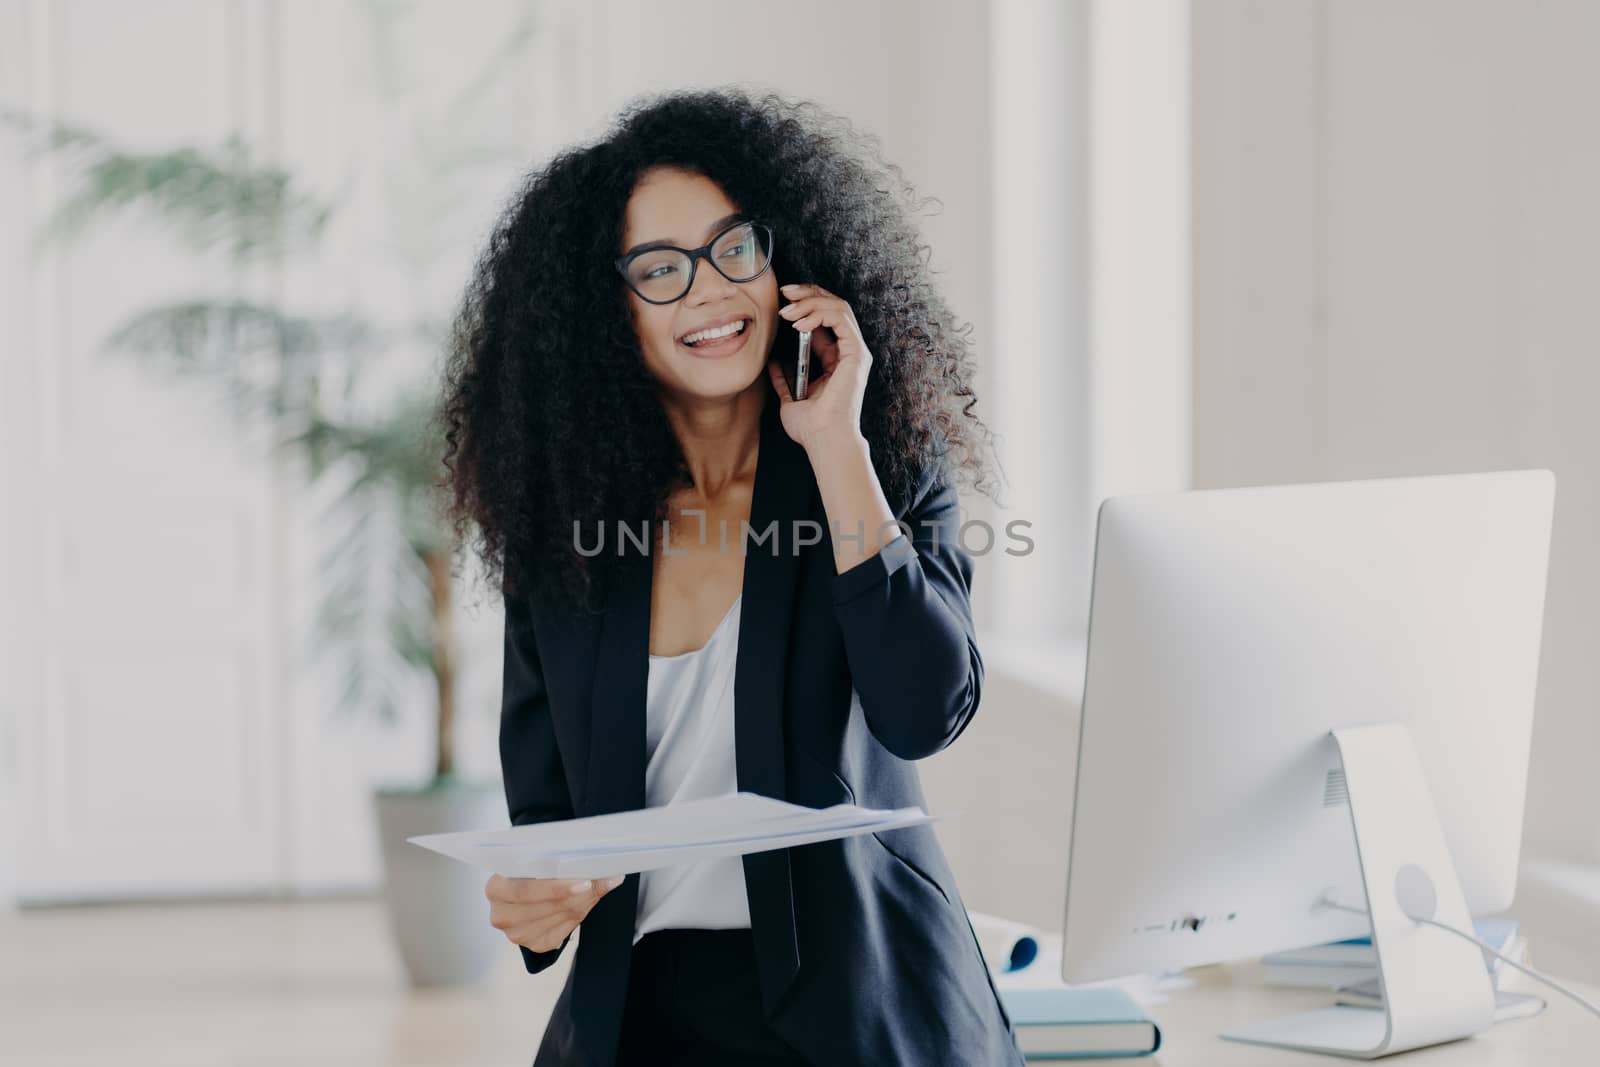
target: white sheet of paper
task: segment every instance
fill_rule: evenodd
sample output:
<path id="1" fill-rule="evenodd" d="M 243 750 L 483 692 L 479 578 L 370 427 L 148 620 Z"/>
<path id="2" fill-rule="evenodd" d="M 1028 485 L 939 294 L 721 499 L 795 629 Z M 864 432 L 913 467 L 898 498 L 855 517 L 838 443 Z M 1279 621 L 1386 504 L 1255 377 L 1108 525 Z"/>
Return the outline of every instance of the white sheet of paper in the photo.
<path id="1" fill-rule="evenodd" d="M 740 855 L 928 823 L 934 818 L 916 807 L 888 810 L 868 809 L 847 803 L 824 809 L 809 808 L 750 793 L 737 794 L 611 814 L 491 830 L 431 834 L 412 837 L 407 841 L 485 870 L 511 877 L 600 878 L 732 855 Z"/>

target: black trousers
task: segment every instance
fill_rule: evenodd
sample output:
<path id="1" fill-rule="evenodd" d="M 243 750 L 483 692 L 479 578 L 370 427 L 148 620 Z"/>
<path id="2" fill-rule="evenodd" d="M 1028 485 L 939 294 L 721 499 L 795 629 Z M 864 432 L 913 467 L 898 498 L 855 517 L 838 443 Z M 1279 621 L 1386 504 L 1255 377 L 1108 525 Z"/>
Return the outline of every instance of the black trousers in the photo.
<path id="1" fill-rule="evenodd" d="M 766 1023 L 762 1011 L 751 930 L 747 928 L 723 930 L 672 929 L 649 932 L 633 947 L 617 1066 L 682 1064 L 763 1067 L 806 1064 L 805 1060 Z"/>

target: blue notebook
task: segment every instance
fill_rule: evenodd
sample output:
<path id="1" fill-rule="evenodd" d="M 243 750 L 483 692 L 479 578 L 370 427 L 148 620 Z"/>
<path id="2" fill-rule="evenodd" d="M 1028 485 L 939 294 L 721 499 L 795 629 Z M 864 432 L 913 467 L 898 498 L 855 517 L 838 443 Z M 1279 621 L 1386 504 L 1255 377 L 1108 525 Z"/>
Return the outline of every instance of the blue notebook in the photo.
<path id="1" fill-rule="evenodd" d="M 1159 1028 L 1126 993 L 1114 988 L 1047 987 L 1000 989 L 1000 997 L 1016 1032 L 1019 1047 L 1030 1060 L 1080 1059 L 1145 1056 L 1158 1050 L 1161 1040 Z"/>

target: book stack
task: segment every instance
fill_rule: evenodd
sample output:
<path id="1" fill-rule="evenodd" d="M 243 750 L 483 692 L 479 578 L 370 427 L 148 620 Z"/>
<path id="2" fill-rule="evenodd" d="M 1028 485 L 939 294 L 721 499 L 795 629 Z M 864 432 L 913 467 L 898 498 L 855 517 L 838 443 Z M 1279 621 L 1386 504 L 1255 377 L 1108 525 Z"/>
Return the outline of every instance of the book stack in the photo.
<path id="1" fill-rule="evenodd" d="M 1350 987 L 1375 988 L 1378 975 L 1375 951 L 1369 937 L 1324 944 L 1265 956 L 1262 960 L 1265 968 L 1264 981 L 1266 985 L 1282 987 L 1343 989 Z M 1515 919 L 1480 919 L 1474 921 L 1475 937 L 1520 963 L 1526 963 L 1527 946 Z M 1485 964 L 1497 985 L 1504 965 L 1499 960 L 1485 951 Z"/>

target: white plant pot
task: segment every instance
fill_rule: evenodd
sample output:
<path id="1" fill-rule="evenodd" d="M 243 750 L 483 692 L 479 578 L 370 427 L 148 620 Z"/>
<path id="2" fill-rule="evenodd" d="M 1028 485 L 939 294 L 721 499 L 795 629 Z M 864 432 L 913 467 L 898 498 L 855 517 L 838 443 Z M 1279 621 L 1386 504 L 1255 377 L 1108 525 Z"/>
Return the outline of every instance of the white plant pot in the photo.
<path id="1" fill-rule="evenodd" d="M 502 828 L 508 823 L 499 786 L 453 785 L 445 788 L 413 792 L 383 791 L 375 796 L 385 875 L 385 896 L 392 934 L 414 987 L 465 986 L 481 981 L 498 955 L 512 948 L 502 933 L 489 924 L 489 905 L 484 893 L 489 874 L 406 841 L 410 836 L 461 830 Z"/>

